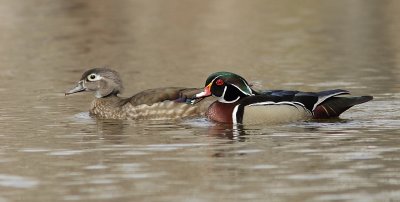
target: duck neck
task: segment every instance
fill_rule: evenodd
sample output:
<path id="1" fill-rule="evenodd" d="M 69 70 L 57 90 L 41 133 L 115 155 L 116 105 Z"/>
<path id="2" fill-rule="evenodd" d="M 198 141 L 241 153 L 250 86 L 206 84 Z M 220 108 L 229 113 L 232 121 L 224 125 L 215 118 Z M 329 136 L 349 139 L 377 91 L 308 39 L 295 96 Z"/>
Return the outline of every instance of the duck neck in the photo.
<path id="1" fill-rule="evenodd" d="M 115 95 L 110 95 L 108 96 L 99 98 L 95 98 L 92 102 L 89 112 L 91 114 L 101 118 L 110 119 L 123 119 L 127 116 L 125 115 L 127 114 L 123 113 L 122 106 L 126 103 L 124 99 Z"/>
<path id="2" fill-rule="evenodd" d="M 207 115 L 208 118 L 214 121 L 224 123 L 232 123 L 232 115 L 234 108 L 238 103 L 238 101 L 237 101 L 233 103 L 224 103 L 216 101 L 212 104 L 209 107 L 206 115 Z"/>

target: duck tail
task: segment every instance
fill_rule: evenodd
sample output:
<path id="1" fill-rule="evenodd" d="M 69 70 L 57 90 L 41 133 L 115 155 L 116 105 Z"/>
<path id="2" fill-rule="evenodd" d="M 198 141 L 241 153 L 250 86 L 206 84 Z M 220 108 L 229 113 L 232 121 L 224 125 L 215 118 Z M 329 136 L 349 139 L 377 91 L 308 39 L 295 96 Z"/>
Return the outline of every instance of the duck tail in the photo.
<path id="1" fill-rule="evenodd" d="M 317 106 L 313 111 L 313 117 L 318 119 L 331 118 L 337 117 L 342 113 L 350 108 L 355 105 L 361 104 L 369 101 L 373 99 L 373 97 L 371 96 L 361 96 L 359 97 L 332 97 L 326 100 Z"/>

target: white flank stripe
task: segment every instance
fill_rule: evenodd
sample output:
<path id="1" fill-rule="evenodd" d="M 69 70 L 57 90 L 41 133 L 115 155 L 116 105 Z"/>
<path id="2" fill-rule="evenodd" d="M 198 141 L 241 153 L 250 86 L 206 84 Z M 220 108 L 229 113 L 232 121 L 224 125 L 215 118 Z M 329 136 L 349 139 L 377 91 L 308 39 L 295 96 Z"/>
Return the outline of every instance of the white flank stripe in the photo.
<path id="1" fill-rule="evenodd" d="M 290 105 L 298 109 L 299 111 L 300 107 L 299 109 L 300 106 L 303 110 L 308 112 L 311 113 L 310 110 L 307 109 L 303 103 L 297 102 L 292 102 L 286 101 L 280 102 L 266 101 L 268 102 L 253 103 L 255 104 L 246 105 L 249 106 L 255 106 L 272 105 Z"/>
<path id="2" fill-rule="evenodd" d="M 266 101 L 268 102 L 264 102 L 256 103 L 248 105 L 248 106 L 252 106 L 267 105 L 278 105 L 285 104 L 294 106 L 299 105 L 303 107 L 305 107 L 305 105 L 299 102 L 290 102 L 286 101 L 280 102 Z"/>

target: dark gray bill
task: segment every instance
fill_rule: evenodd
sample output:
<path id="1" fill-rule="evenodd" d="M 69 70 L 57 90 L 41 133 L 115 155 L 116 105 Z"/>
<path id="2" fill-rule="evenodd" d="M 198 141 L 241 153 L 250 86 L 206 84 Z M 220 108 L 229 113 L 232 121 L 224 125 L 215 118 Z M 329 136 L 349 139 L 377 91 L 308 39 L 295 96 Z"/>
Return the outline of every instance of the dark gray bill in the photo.
<path id="1" fill-rule="evenodd" d="M 68 89 L 65 93 L 65 96 L 68 95 L 84 91 L 87 89 L 83 86 L 83 81 L 79 81 L 77 85 L 69 90 Z"/>

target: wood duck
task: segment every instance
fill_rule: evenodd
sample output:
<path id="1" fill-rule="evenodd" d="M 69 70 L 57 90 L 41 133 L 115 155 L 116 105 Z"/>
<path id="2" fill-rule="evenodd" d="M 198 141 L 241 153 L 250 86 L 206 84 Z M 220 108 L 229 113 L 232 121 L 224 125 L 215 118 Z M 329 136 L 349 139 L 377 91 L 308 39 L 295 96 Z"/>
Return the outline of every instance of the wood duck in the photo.
<path id="1" fill-rule="evenodd" d="M 275 123 L 287 122 L 311 119 L 324 119 L 337 117 L 342 113 L 353 106 L 372 100 L 373 96 L 348 97 L 338 96 L 348 94 L 348 91 L 339 89 L 316 92 L 286 91 L 287 90 L 271 90 L 260 92 L 253 90 L 245 79 L 238 75 L 230 72 L 217 72 L 210 75 L 206 81 L 204 91 L 194 96 L 197 98 L 204 98 L 212 95 L 218 99 L 210 105 L 206 113 L 207 117 L 212 120 L 218 122 L 240 124 Z"/>
<path id="2" fill-rule="evenodd" d="M 95 98 L 92 103 L 89 112 L 96 117 L 106 119 L 131 119 L 135 120 L 150 119 L 156 120 L 165 119 L 175 119 L 189 117 L 203 116 L 207 110 L 209 105 L 215 101 L 211 99 L 201 101 L 193 105 L 190 102 L 190 98 L 203 89 L 193 88 L 169 87 L 145 90 L 129 98 L 124 98 L 117 96 L 123 89 L 122 81 L 119 75 L 116 71 L 106 68 L 93 68 L 83 73 L 82 77 L 74 87 L 66 91 L 65 95 L 81 92 L 94 92 Z"/>

